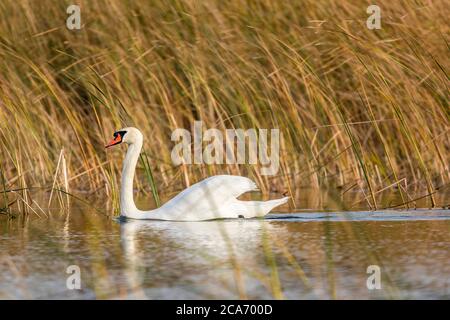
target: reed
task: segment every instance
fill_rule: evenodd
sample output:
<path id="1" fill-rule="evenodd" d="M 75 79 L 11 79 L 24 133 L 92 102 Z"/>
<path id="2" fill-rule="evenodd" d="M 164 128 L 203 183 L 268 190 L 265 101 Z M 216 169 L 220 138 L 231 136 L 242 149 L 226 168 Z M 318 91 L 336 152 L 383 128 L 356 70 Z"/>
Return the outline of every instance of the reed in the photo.
<path id="1" fill-rule="evenodd" d="M 296 194 L 305 185 L 318 188 L 331 185 L 346 189 L 354 185 L 363 191 L 371 207 L 377 207 L 375 195 L 400 181 L 408 182 L 396 189 L 404 202 L 422 195 L 427 196 L 429 206 L 438 205 L 432 195 L 450 184 L 449 166 L 448 49 L 448 6 L 445 1 L 377 1 L 382 10 L 382 30 L 370 30 L 365 26 L 367 1 L 217 1 L 195 2 L 185 0 L 153 1 L 151 5 L 144 1 L 78 1 L 81 7 L 82 29 L 70 31 L 65 26 L 68 1 L 7 1 L 0 2 L 0 156 L 4 178 L 3 189 L 49 185 L 54 179 L 61 148 L 65 150 L 65 171 L 80 177 L 70 182 L 71 189 L 114 195 L 118 188 L 123 149 L 105 152 L 103 146 L 115 129 L 131 125 L 140 128 L 145 136 L 144 175 L 138 174 L 140 191 L 150 182 L 155 202 L 159 204 L 156 186 L 174 191 L 212 174 L 239 174 L 253 177 L 264 191 Z M 196 119 L 209 128 L 280 128 L 282 135 L 280 170 L 276 176 L 261 176 L 256 165 L 186 165 L 174 167 L 170 155 L 174 144 L 169 138 L 176 127 L 190 129 Z M 21 197 L 27 199 L 26 191 Z"/>
<path id="2" fill-rule="evenodd" d="M 161 205 L 157 187 L 154 179 L 151 167 L 149 161 L 148 157 L 145 151 L 143 151 L 140 158 L 145 170 L 146 175 L 149 185 L 150 183 L 153 198 L 155 201 L 156 206 L 158 207 Z"/>
<path id="3" fill-rule="evenodd" d="M 9 212 L 9 203 L 7 195 L 6 188 L 5 177 L 4 177 L 1 165 L 0 163 L 0 175 L 2 186 L 2 190 L 3 204 L 4 205 L 0 206 L 0 213 L 4 213 L 8 214 Z"/>

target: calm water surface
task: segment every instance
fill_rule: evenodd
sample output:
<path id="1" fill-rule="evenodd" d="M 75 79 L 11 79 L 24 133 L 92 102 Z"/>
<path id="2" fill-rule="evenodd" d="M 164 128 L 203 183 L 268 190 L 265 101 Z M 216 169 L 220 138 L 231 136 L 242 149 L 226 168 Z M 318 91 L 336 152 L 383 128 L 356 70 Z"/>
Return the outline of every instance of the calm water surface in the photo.
<path id="1" fill-rule="evenodd" d="M 205 299 L 228 299 L 237 298 L 270 299 L 276 297 L 291 299 L 380 299 L 450 298 L 450 210 L 438 210 L 330 212 L 306 212 L 283 214 L 272 214 L 265 220 L 231 220 L 203 222 L 119 221 L 93 211 L 75 207 L 69 212 L 52 212 L 49 217 L 35 217 L 12 219 L 0 218 L 0 299 L 32 298 L 67 299 Z M 66 268 L 71 265 L 79 266 L 81 274 L 81 290 L 68 290 Z M 382 289 L 368 290 L 366 283 L 368 277 L 367 268 L 372 264 L 380 267 Z"/>

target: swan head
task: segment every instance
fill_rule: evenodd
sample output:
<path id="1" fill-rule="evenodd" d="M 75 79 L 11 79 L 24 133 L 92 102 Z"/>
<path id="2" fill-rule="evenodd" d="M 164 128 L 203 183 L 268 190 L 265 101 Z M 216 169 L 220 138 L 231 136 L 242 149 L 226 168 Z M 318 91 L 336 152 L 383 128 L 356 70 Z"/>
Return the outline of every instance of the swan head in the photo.
<path id="1" fill-rule="evenodd" d="M 141 132 L 136 128 L 132 127 L 128 127 L 120 129 L 115 132 L 114 133 L 114 139 L 109 142 L 105 147 L 106 148 L 122 143 L 125 143 L 130 145 L 143 140 L 143 136 Z"/>

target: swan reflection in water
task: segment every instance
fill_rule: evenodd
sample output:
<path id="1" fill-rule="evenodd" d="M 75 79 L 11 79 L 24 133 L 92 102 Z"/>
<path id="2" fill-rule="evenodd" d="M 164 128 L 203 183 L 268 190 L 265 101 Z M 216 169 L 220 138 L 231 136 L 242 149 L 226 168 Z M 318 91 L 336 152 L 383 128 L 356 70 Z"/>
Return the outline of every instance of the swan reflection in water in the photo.
<path id="1" fill-rule="evenodd" d="M 200 222 L 178 222 L 124 219 L 119 220 L 121 240 L 127 272 L 128 286 L 132 292 L 128 297 L 137 298 L 182 298 L 189 299 L 226 297 L 224 298 L 238 298 L 244 296 L 245 286 L 260 286 L 264 289 L 262 281 L 254 281 L 254 274 L 264 275 L 262 268 L 266 268 L 266 262 L 264 252 L 270 244 L 270 235 L 279 232 L 286 232 L 285 228 L 275 222 L 260 219 L 248 220 L 220 220 Z M 268 291 L 266 297 L 271 298 Z"/>

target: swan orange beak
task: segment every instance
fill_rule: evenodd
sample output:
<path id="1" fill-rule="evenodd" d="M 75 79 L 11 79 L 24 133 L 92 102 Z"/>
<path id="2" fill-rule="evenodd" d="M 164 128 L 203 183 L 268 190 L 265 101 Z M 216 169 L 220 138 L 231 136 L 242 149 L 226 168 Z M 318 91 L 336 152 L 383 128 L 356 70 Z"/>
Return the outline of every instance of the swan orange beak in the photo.
<path id="1" fill-rule="evenodd" d="M 105 148 L 107 148 L 113 146 L 122 142 L 122 138 L 120 134 L 116 134 L 118 135 L 106 145 Z"/>

